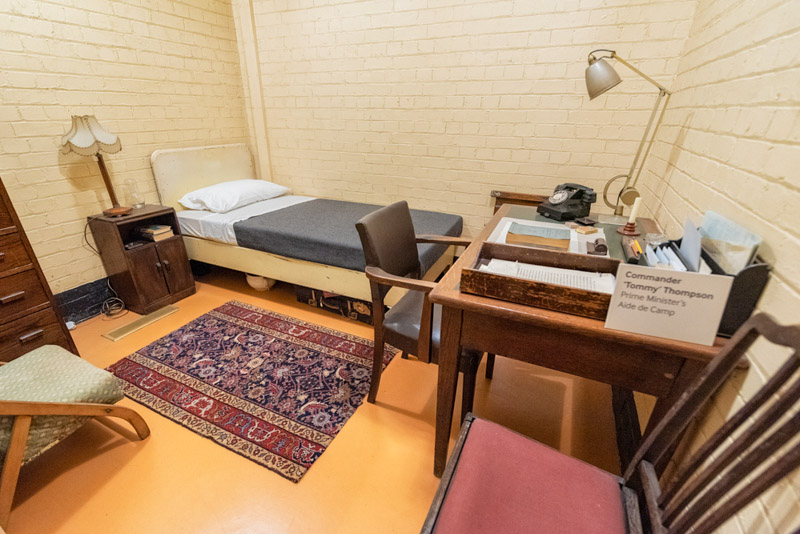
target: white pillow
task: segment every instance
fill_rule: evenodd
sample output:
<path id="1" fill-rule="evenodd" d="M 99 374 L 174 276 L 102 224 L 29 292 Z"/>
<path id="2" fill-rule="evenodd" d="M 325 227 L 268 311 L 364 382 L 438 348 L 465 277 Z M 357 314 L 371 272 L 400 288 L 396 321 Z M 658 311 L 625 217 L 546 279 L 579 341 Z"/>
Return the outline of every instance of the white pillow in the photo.
<path id="1" fill-rule="evenodd" d="M 280 196 L 290 191 L 289 188 L 263 180 L 251 179 L 245 179 L 220 183 L 193 191 L 184 195 L 178 202 L 185 208 L 195 210 L 206 210 L 218 213 L 224 213 L 260 201 Z"/>

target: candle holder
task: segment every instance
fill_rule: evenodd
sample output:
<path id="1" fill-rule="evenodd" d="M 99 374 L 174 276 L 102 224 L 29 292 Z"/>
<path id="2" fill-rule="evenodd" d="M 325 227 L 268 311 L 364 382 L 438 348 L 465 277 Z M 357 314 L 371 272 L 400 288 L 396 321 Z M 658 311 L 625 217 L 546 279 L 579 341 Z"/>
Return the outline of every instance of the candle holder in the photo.
<path id="1" fill-rule="evenodd" d="M 628 221 L 625 225 L 618 228 L 617 233 L 627 236 L 637 236 L 641 235 L 637 228 L 636 223 Z"/>

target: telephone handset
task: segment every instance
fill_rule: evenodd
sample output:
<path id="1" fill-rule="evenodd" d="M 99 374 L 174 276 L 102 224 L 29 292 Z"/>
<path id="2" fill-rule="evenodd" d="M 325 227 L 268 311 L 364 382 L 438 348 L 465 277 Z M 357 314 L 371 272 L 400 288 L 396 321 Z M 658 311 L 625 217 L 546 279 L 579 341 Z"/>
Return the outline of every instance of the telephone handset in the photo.
<path id="1" fill-rule="evenodd" d="M 585 217 L 589 215 L 592 203 L 596 202 L 596 192 L 591 188 L 579 184 L 571 183 L 565 183 L 557 186 L 546 202 L 544 202 L 537 207 L 537 212 L 547 217 L 560 221 L 572 220 L 581 217 Z"/>

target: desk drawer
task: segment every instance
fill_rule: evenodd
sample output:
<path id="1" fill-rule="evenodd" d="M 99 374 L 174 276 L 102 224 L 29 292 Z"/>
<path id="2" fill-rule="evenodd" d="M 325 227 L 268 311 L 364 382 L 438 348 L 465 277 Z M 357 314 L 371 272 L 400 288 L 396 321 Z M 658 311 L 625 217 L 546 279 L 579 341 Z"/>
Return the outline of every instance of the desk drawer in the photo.
<path id="1" fill-rule="evenodd" d="M 48 303 L 48 299 L 34 269 L 30 269 L 11 276 L 0 278 L 0 323 L 18 318 L 28 310 L 37 306 Z"/>
<path id="2" fill-rule="evenodd" d="M 30 264 L 31 260 L 17 232 L 14 232 L 7 235 L 0 235 L 0 273 L 22 266 Z"/>
<path id="3" fill-rule="evenodd" d="M 34 349 L 47 344 L 54 344 L 59 345 L 66 349 L 71 350 L 65 338 L 57 317 L 52 307 L 41 311 L 9 323 L 0 328 L 0 361 L 10 361 Z"/>

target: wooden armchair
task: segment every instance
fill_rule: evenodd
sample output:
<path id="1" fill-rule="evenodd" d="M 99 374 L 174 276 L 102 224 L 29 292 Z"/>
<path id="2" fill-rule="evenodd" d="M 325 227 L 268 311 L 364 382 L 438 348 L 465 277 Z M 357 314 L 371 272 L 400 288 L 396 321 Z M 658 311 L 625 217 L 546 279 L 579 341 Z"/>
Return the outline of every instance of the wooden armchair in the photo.
<path id="1" fill-rule="evenodd" d="M 423 235 L 416 237 L 408 205 L 404 200 L 373 212 L 359 220 L 356 225 L 365 254 L 367 276 L 370 281 L 375 345 L 371 385 L 368 397 L 369 402 L 375 402 L 383 366 L 384 343 L 388 343 L 406 353 L 415 355 L 423 362 L 437 362 L 440 336 L 441 308 L 431 304 L 428 294 L 435 287 L 435 283 L 418 279 L 422 276 L 417 246 L 417 242 L 467 246 L 471 241 L 458 237 Z M 461 359 L 464 376 L 462 409 L 464 415 L 471 409 L 474 396 L 475 378 L 482 354 L 467 350 Z M 384 298 L 392 286 L 410 290 L 386 313 Z"/>
<path id="2" fill-rule="evenodd" d="M 116 417 L 128 421 L 142 440 L 151 434 L 146 423 L 134 410 L 113 405 L 124 397 L 115 377 L 57 346 L 45 345 L 0 367 L 0 458 L 3 462 L 0 477 L 0 529 L 7 528 L 14 495 L 21 466 L 32 460 L 79 428 L 92 417 Z"/>
<path id="3" fill-rule="evenodd" d="M 709 533 L 800 465 L 800 353 L 800 326 L 779 326 L 765 313 L 749 319 L 644 440 L 620 478 L 490 422 L 468 415 L 425 523 L 422 533 L 523 532 L 527 533 L 590 532 L 597 534 L 651 531 L 655 534 Z M 792 355 L 767 383 L 690 457 L 663 486 L 653 467 L 675 446 L 692 420 L 697 416 L 732 373 L 747 350 L 760 335 L 772 343 L 792 349 Z"/>

